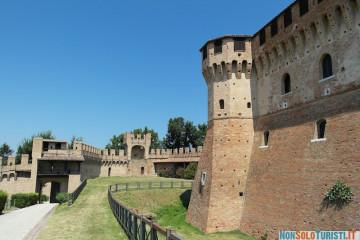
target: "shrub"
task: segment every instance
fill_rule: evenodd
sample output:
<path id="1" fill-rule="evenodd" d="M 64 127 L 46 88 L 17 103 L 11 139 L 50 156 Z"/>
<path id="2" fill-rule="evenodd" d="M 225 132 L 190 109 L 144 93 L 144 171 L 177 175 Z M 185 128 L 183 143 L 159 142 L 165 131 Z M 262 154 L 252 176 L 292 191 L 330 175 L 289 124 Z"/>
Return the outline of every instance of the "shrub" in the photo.
<path id="1" fill-rule="evenodd" d="M 353 195 L 350 187 L 348 186 L 343 182 L 338 180 L 333 187 L 329 189 L 325 196 L 325 201 L 330 204 L 334 204 L 339 207 L 340 207 L 348 203 L 352 200 Z"/>
<path id="2" fill-rule="evenodd" d="M 56 195 L 56 200 L 61 204 L 67 202 L 68 202 L 70 195 L 70 194 L 65 192 L 61 192 Z"/>
<path id="3" fill-rule="evenodd" d="M 268 238 L 268 234 L 266 233 L 260 237 L 260 240 L 267 240 Z"/>
<path id="4" fill-rule="evenodd" d="M 38 194 L 36 193 L 16 193 L 11 196 L 11 202 L 14 206 L 18 208 L 22 208 L 37 204 L 38 198 Z"/>
<path id="5" fill-rule="evenodd" d="M 5 206 L 7 199 L 8 196 L 6 192 L 0 190 L 0 214 L 1 214 L 5 207 Z"/>
<path id="6" fill-rule="evenodd" d="M 197 167 L 197 163 L 193 162 L 191 162 L 185 169 L 184 174 L 184 178 L 187 179 L 194 179 L 196 173 Z"/>
<path id="7" fill-rule="evenodd" d="M 173 169 L 167 168 L 165 169 L 161 169 L 158 171 L 158 175 L 161 177 L 165 177 L 169 178 L 171 177 L 175 177 L 175 174 Z"/>

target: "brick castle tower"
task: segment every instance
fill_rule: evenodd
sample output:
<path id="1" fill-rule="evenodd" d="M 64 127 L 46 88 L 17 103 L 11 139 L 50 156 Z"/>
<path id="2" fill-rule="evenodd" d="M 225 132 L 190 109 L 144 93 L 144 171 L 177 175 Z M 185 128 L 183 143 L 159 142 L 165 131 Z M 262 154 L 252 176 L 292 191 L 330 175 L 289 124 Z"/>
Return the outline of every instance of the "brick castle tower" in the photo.
<path id="1" fill-rule="evenodd" d="M 243 35 L 231 35 L 208 41 L 201 49 L 202 55 L 202 71 L 208 87 L 208 128 L 203 153 L 198 165 L 198 170 L 196 175 L 187 217 L 187 221 L 205 232 L 226 231 L 239 228 L 244 202 L 246 196 L 245 187 L 254 133 L 250 81 L 252 56 L 251 49 L 251 36 Z"/>

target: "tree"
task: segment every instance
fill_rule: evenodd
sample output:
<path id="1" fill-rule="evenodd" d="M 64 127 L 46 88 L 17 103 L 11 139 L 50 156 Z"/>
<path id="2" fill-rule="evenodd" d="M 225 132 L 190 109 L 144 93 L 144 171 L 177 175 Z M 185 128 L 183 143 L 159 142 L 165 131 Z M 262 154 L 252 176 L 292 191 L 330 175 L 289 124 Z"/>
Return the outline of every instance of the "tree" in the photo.
<path id="1" fill-rule="evenodd" d="M 3 143 L 0 148 L 0 157 L 4 158 L 3 159 L 2 165 L 3 163 L 3 165 L 7 165 L 7 157 L 13 153 L 13 151 L 8 144 L 4 143 Z"/>
<path id="2" fill-rule="evenodd" d="M 123 140 L 124 136 L 124 134 L 120 134 L 117 136 L 118 135 L 113 135 L 113 136 L 110 140 L 110 141 L 106 146 L 105 148 L 108 149 L 114 149 L 118 151 L 120 150 L 124 150 L 125 148 L 125 144 Z"/>
<path id="3" fill-rule="evenodd" d="M 196 137 L 194 143 L 194 147 L 201 146 L 205 145 L 204 144 L 207 130 L 207 124 L 205 123 L 201 124 L 198 124 L 197 127 Z"/>
<path id="4" fill-rule="evenodd" d="M 185 122 L 184 118 L 180 117 L 176 117 L 178 118 L 171 118 L 169 119 L 167 133 L 164 140 L 164 144 L 166 148 L 171 148 L 169 149 L 184 147 L 185 145 L 184 141 L 185 139 Z"/>
<path id="5" fill-rule="evenodd" d="M 20 164 L 21 154 L 29 154 L 29 158 L 30 160 L 32 156 L 32 152 L 33 138 L 36 137 L 41 137 L 45 139 L 55 139 L 55 137 L 50 130 L 42 132 L 36 134 L 29 138 L 25 138 L 22 142 L 18 147 L 17 149 L 16 164 Z"/>
<path id="6" fill-rule="evenodd" d="M 197 169 L 197 164 L 196 162 L 192 162 L 185 168 L 184 173 L 184 178 L 187 179 L 194 179 Z"/>
<path id="7" fill-rule="evenodd" d="M 3 157 L 7 157 L 13 153 L 13 151 L 8 144 L 4 143 L 3 143 L 0 148 L 0 156 Z"/>
<path id="8" fill-rule="evenodd" d="M 207 128 L 207 124 L 200 124 L 196 126 L 190 121 L 186 121 L 181 116 L 176 118 L 170 118 L 168 124 L 168 130 L 163 142 L 166 148 L 176 148 L 193 147 L 202 146 L 204 142 L 205 137 Z"/>
<path id="9" fill-rule="evenodd" d="M 80 137 L 73 136 L 71 140 L 69 145 L 69 149 L 73 149 L 74 143 L 76 141 L 83 141 L 83 139 L 84 138 Z"/>

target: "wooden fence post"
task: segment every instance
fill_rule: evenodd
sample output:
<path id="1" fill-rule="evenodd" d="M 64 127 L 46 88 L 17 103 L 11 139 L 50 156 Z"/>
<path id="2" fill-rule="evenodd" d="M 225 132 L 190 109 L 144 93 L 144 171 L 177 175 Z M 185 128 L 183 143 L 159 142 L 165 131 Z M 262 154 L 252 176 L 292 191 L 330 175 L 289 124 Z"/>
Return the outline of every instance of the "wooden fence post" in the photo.
<path id="1" fill-rule="evenodd" d="M 140 227 L 140 232 L 139 236 L 140 234 L 140 239 L 138 240 L 145 240 L 146 232 L 146 224 L 144 220 L 143 221 L 143 217 L 141 217 L 140 224 L 141 224 Z"/>

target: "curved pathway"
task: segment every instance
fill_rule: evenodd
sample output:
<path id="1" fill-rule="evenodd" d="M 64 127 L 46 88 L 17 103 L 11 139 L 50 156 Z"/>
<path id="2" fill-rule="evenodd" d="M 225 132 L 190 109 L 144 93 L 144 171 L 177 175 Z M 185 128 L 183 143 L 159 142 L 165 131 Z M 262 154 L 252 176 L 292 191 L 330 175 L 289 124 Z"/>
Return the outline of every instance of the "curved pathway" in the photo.
<path id="1" fill-rule="evenodd" d="M 16 210 L 6 214 L 0 216 L 0 240 L 14 240 L 33 239 L 42 224 L 42 223 L 51 212 L 57 204 L 39 204 L 24 208 Z"/>

